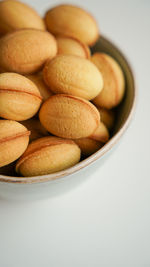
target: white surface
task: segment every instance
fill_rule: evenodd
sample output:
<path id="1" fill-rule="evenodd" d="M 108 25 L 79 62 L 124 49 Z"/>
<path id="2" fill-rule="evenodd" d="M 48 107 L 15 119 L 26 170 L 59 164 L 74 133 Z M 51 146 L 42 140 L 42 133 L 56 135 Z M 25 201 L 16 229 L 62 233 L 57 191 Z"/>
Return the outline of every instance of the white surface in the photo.
<path id="1" fill-rule="evenodd" d="M 103 33 L 117 44 L 128 57 L 134 68 L 139 91 L 138 102 L 135 118 L 116 151 L 111 155 L 105 163 L 93 176 L 75 189 L 57 197 L 41 201 L 24 203 L 20 203 L 0 200 L 0 267 L 83 267 L 107 266 L 112 267 L 120 266 L 126 267 L 141 266 L 150 266 L 150 210 L 149 206 L 150 200 L 150 165 L 149 161 L 150 137 L 150 126 L 149 122 L 150 104 L 150 1 L 146 0 L 129 1 L 105 1 L 87 0 L 82 2 L 78 0 L 73 2 L 75 2 L 86 8 L 93 13 L 99 22 L 100 28 Z M 62 1 L 33 0 L 32 5 L 42 12 L 48 7 Z"/>

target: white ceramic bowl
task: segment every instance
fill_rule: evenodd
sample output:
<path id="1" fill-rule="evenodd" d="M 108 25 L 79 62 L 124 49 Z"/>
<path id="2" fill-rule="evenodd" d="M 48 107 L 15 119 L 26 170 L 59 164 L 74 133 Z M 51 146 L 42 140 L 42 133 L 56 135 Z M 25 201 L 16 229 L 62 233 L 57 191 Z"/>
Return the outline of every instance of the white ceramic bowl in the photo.
<path id="1" fill-rule="evenodd" d="M 118 61 L 122 68 L 124 72 L 126 83 L 126 91 L 124 99 L 118 109 L 118 116 L 113 135 L 109 142 L 103 146 L 100 150 L 81 162 L 70 168 L 66 170 L 52 174 L 40 176 L 32 177 L 13 177 L 4 175 L 0 175 L 0 196 L 6 198 L 29 199 L 35 199 L 43 197 L 49 197 L 66 191 L 82 182 L 94 172 L 104 161 L 108 157 L 106 157 L 112 149 L 120 139 L 123 134 L 128 127 L 135 109 L 136 96 L 136 92 L 133 74 L 130 66 L 126 59 L 120 51 L 109 41 L 103 37 L 100 38 L 93 49 L 94 53 L 96 51 L 108 53 Z"/>

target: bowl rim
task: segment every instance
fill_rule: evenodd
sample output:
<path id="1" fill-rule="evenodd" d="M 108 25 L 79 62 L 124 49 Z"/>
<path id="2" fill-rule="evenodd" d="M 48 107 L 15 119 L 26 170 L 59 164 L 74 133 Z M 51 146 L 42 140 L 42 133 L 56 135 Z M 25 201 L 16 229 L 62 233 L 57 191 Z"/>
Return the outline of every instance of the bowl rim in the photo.
<path id="1" fill-rule="evenodd" d="M 62 171 L 61 171 L 51 174 L 37 176 L 27 177 L 14 177 L 4 175 L 0 175 L 0 182 L 3 183 L 24 184 L 41 183 L 51 181 L 65 177 L 66 177 L 77 172 L 81 169 L 87 167 L 87 166 L 103 156 L 107 152 L 118 142 L 128 127 L 135 112 L 136 105 L 137 101 L 137 88 L 136 86 L 134 77 L 135 77 L 134 73 L 133 68 L 127 57 L 117 46 L 114 42 L 107 38 L 102 35 L 99 37 L 111 45 L 113 45 L 113 47 L 117 52 L 123 59 L 128 67 L 130 73 L 132 78 L 133 84 L 133 98 L 130 110 L 128 116 L 123 124 L 115 135 L 99 150 L 87 158 L 78 163 L 74 166 Z"/>

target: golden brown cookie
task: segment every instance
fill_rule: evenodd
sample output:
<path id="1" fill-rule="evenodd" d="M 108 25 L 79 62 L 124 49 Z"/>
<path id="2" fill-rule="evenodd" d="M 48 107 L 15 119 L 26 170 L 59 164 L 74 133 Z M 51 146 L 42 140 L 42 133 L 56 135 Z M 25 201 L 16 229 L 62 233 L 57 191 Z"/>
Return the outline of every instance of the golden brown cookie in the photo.
<path id="1" fill-rule="evenodd" d="M 80 149 L 72 140 L 68 140 L 55 137 L 44 137 L 34 141 L 29 145 L 27 150 L 26 151 L 22 156 L 17 163 L 16 167 L 16 171 L 24 176 L 32 176 L 48 174 L 60 171 L 68 168 L 76 164 L 80 159 Z"/>
<path id="2" fill-rule="evenodd" d="M 71 55 L 58 55 L 52 60 L 47 62 L 44 68 L 43 73 L 43 77 L 45 82 L 51 89 L 54 93 L 67 94 L 77 96 L 89 100 L 93 99 L 96 96 L 102 91 L 103 87 L 103 80 L 101 74 L 95 65 L 87 59 L 86 59 Z"/>
<path id="3" fill-rule="evenodd" d="M 125 82 L 124 75 L 121 68 L 117 62 L 113 58 L 106 54 L 102 53 L 95 53 L 91 58 L 92 61 L 97 67 L 100 71 L 103 77 L 104 82 L 104 86 L 102 91 L 93 101 L 94 104 L 101 107 L 105 108 L 110 109 L 118 105 L 121 101 L 124 95 L 125 89 Z"/>
<path id="4" fill-rule="evenodd" d="M 72 37 L 62 36 L 58 36 L 56 37 L 58 49 L 58 54 L 67 54 L 72 55 L 79 56 L 83 58 L 90 58 L 91 54 L 89 47 L 85 44 L 77 39 Z"/>
<path id="5" fill-rule="evenodd" d="M 115 112 L 112 110 L 108 110 L 104 108 L 98 107 L 97 108 L 100 113 L 101 121 L 102 122 L 103 122 L 110 131 L 112 128 L 113 128 L 115 120 Z"/>
<path id="6" fill-rule="evenodd" d="M 100 142 L 89 138 L 82 138 L 80 139 L 76 139 L 74 140 L 76 144 L 80 147 L 82 155 L 85 156 L 89 156 L 98 151 L 103 145 L 104 144 Z"/>
<path id="7" fill-rule="evenodd" d="M 51 133 L 57 136 L 64 138 L 76 139 L 86 137 L 91 135 L 95 131 L 99 124 L 100 116 L 98 111 L 95 106 L 88 101 L 84 100 L 84 99 L 69 95 L 57 94 L 59 95 L 54 95 L 44 102 L 40 110 L 39 115 L 40 120 L 45 129 L 46 129 Z"/>
<path id="8" fill-rule="evenodd" d="M 21 74 L 30 74 L 36 72 L 42 68 L 42 67 L 48 59 L 52 59 L 56 55 L 57 51 L 57 46 L 55 38 L 49 33 L 45 31 L 33 29 L 25 29 L 21 30 L 15 31 L 6 35 L 0 39 L 0 68 L 5 71 L 17 72 Z"/>
<path id="9" fill-rule="evenodd" d="M 45 25 L 43 19 L 39 16 L 35 10 L 26 4 L 15 0 L 6 0 L 4 1 L 0 1 L 0 33 L 5 34 L 12 31 L 19 29 L 28 28 L 44 30 L 45 29 Z"/>
<path id="10" fill-rule="evenodd" d="M 19 74 L 15 73 L 3 73 L 1 74 L 0 75 L 0 117 L 7 119 L 19 121 L 26 120 L 32 117 L 36 114 L 40 107 L 42 100 L 42 98 L 38 89 L 35 85 L 35 84 L 25 77 Z"/>
<path id="11" fill-rule="evenodd" d="M 109 139 L 109 134 L 108 130 L 104 124 L 103 122 L 100 122 L 98 127 L 97 128 L 89 138 L 93 139 L 94 140 L 99 141 L 103 143 L 106 143 Z"/>
<path id="12" fill-rule="evenodd" d="M 43 79 L 42 74 L 40 71 L 39 73 L 27 75 L 25 76 L 32 81 L 37 87 L 38 88 L 43 99 L 43 101 L 44 101 L 49 98 L 49 97 L 53 95 L 53 94 L 50 89 L 45 83 Z"/>
<path id="13" fill-rule="evenodd" d="M 26 149 L 28 145 L 30 132 L 28 131 L 26 127 L 25 127 L 21 124 L 15 121 L 7 120 L 0 120 L 0 167 L 4 166 L 14 161 L 20 157 L 24 152 Z"/>
<path id="14" fill-rule="evenodd" d="M 55 35 L 64 35 L 77 38 L 88 45 L 94 45 L 94 44 L 97 40 L 99 35 L 99 31 L 98 26 L 94 18 L 88 12 L 83 9 L 73 5 L 66 4 L 63 5 L 59 5 L 53 8 L 48 11 L 47 12 L 45 16 L 45 22 L 48 30 Z"/>

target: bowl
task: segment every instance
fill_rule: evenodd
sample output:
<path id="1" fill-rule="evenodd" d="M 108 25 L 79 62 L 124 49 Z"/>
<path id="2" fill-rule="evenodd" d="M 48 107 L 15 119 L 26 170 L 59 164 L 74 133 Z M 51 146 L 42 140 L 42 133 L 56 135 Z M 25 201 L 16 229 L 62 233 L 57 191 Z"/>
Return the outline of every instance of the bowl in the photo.
<path id="1" fill-rule="evenodd" d="M 16 177 L 12 176 L 0 175 L 0 196 L 8 198 L 31 199 L 53 196 L 61 193 L 74 187 L 92 175 L 96 169 L 100 167 L 103 163 L 112 150 L 113 147 L 117 144 L 124 133 L 128 127 L 132 117 L 135 110 L 136 96 L 136 91 L 133 73 L 129 64 L 126 58 L 118 48 L 111 42 L 107 39 L 101 36 L 96 44 L 92 49 L 92 52 L 104 52 L 115 58 L 118 62 L 122 68 L 125 76 L 126 86 L 126 92 L 122 103 L 118 106 L 117 110 L 117 114 L 118 114 L 114 130 L 111 138 L 102 148 L 92 155 L 74 166 L 68 169 L 52 174 L 40 176 L 32 177 Z"/>

